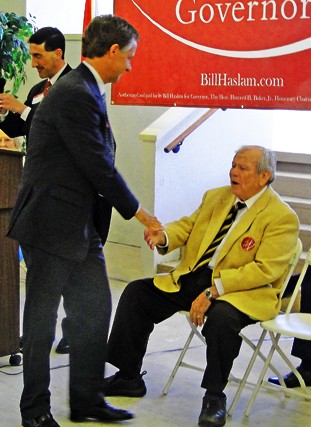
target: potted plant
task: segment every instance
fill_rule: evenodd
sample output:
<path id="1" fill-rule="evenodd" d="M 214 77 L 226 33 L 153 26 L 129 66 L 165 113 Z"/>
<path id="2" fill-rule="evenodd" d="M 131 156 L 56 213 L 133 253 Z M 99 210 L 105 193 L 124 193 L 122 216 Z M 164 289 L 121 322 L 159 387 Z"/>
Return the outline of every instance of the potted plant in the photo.
<path id="1" fill-rule="evenodd" d="M 25 64 L 30 58 L 29 50 L 27 40 L 36 29 L 31 16 L 31 22 L 26 17 L 17 15 L 16 13 L 0 12 L 0 91 L 3 92 L 6 81 L 13 81 L 13 86 L 11 92 L 14 97 L 22 83 L 25 83 L 27 76 L 25 70 Z"/>

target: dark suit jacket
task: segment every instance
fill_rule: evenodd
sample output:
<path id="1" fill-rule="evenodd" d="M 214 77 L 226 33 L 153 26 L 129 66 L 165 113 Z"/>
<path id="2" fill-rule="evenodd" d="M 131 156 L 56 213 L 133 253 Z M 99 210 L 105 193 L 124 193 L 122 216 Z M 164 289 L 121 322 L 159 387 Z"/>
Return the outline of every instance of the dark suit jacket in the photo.
<path id="1" fill-rule="evenodd" d="M 52 87 L 38 108 L 30 130 L 27 156 L 15 207 L 13 213 L 8 236 L 25 244 L 31 245 L 72 260 L 81 260 L 85 258 L 90 244 L 90 234 L 94 228 L 94 223 L 103 243 L 106 239 L 110 222 L 111 210 L 113 206 L 126 219 L 133 218 L 138 208 L 138 202 L 115 167 L 110 145 L 106 139 L 106 131 L 109 126 L 105 108 L 95 79 L 90 71 L 84 64 L 80 64 L 77 68 L 58 80 Z"/>
<path id="2" fill-rule="evenodd" d="M 13 138 L 24 135 L 28 138 L 29 131 L 33 116 L 39 104 L 40 103 L 34 103 L 34 98 L 43 92 L 47 79 L 44 79 L 32 87 L 30 91 L 24 104 L 32 108 L 28 116 L 26 121 L 20 118 L 20 114 L 11 112 L 10 111 L 8 115 L 2 123 L 0 123 L 0 127 L 9 137 Z M 68 64 L 62 73 L 59 78 L 60 78 L 72 70 Z"/>

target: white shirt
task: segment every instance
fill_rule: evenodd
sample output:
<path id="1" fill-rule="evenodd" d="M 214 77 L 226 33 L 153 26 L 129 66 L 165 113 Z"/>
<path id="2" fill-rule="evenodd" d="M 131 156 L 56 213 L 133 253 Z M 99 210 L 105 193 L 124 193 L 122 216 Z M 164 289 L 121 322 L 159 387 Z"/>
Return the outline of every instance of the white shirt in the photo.
<path id="1" fill-rule="evenodd" d="M 66 67 L 67 65 L 67 63 L 65 63 L 65 65 L 50 79 L 49 80 L 53 86 L 54 82 L 55 83 L 62 73 Z M 26 121 L 29 114 L 31 110 L 31 107 L 27 106 L 24 110 L 20 116 L 22 120 Z"/>

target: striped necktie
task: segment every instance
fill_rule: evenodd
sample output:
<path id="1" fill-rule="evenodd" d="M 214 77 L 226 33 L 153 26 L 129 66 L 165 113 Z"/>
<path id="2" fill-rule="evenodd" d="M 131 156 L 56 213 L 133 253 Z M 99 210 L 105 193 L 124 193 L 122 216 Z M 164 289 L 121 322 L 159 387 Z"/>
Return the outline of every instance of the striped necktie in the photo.
<path id="1" fill-rule="evenodd" d="M 237 215 L 238 211 L 246 207 L 246 203 L 238 202 L 232 206 L 220 229 L 211 243 L 203 255 L 197 263 L 195 269 L 199 266 L 205 265 L 209 263 L 215 252 L 217 248 L 222 241 L 232 225 Z"/>

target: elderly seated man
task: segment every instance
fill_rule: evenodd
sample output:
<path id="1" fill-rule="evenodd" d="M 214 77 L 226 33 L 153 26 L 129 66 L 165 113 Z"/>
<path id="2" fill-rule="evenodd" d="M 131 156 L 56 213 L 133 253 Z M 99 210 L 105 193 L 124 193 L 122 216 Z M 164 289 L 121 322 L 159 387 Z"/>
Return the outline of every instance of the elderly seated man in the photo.
<path id="1" fill-rule="evenodd" d="M 181 310 L 190 311 L 190 318 L 195 325 L 203 326 L 202 333 L 206 340 L 206 366 L 201 385 L 205 392 L 198 422 L 201 427 L 223 426 L 226 422 L 226 396 L 224 392 L 234 360 L 239 354 L 241 343 L 240 331 L 246 326 L 261 320 L 271 319 L 278 313 L 281 303 L 279 294 L 290 260 L 294 253 L 298 236 L 299 222 L 297 216 L 270 186 L 275 176 L 276 158 L 273 152 L 261 146 L 243 146 L 235 153 L 230 171 L 230 185 L 206 191 L 201 204 L 193 214 L 166 225 L 163 231 L 154 232 L 145 229 L 145 240 L 152 250 L 155 246 L 162 255 L 184 245 L 185 249 L 180 264 L 170 273 L 132 282 L 124 290 L 119 301 L 108 344 L 108 361 L 119 369 L 115 374 L 105 379 L 104 393 L 108 396 L 115 395 L 133 397 L 141 397 L 147 392 L 141 369 L 149 338 L 155 324 L 161 322 Z"/>

